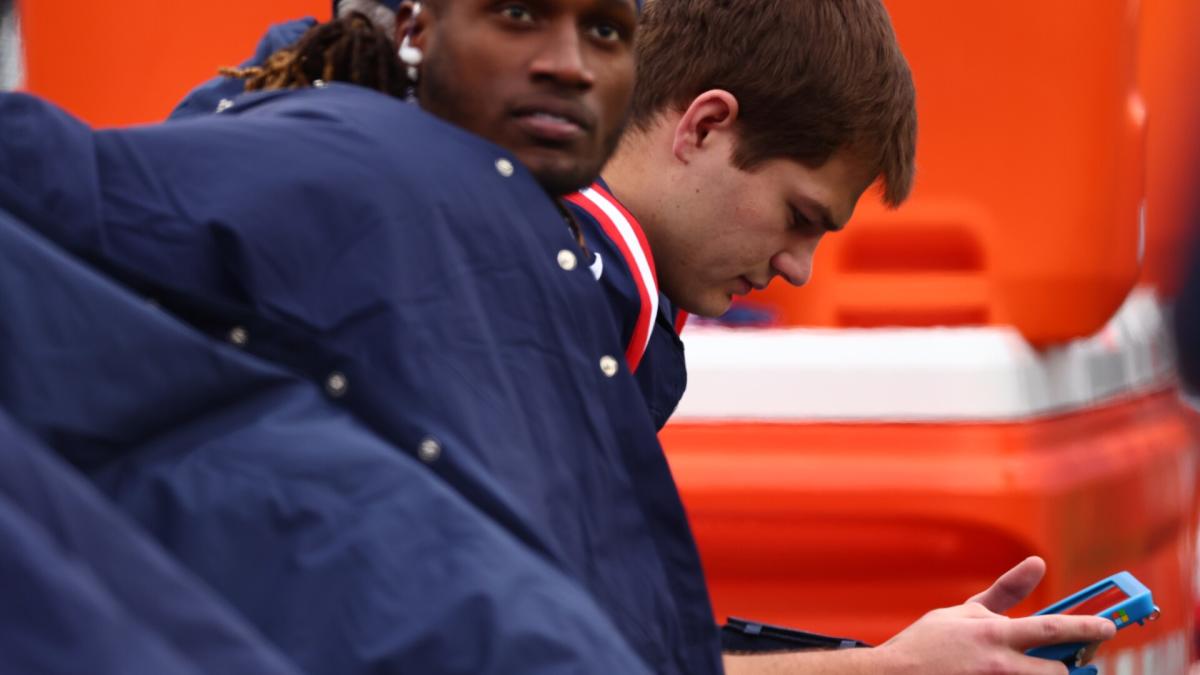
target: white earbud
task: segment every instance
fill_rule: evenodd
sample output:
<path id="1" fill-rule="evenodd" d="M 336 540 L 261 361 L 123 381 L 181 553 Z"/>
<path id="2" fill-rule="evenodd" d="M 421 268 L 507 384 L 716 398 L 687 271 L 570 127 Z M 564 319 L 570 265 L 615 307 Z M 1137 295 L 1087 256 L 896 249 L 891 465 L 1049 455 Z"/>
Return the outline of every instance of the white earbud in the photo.
<path id="1" fill-rule="evenodd" d="M 418 48 L 411 45 L 410 36 L 405 36 L 400 46 L 398 54 L 401 61 L 406 65 L 412 67 L 418 66 L 422 63 L 423 57 L 423 52 Z"/>
<path id="2" fill-rule="evenodd" d="M 418 48 L 411 45 L 411 30 L 403 39 L 399 48 L 398 54 L 399 58 L 407 67 L 407 74 L 410 80 L 415 83 L 419 75 L 418 66 L 423 62 L 423 52 Z M 420 14 L 421 8 L 420 2 L 413 5 L 412 16 L 413 21 Z"/>

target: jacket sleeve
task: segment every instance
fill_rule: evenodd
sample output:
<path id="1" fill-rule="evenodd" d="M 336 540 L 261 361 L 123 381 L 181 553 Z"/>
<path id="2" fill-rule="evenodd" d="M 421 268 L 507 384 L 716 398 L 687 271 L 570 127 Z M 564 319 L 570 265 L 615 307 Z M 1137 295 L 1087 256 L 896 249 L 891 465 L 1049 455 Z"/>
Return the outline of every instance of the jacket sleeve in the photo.
<path id="1" fill-rule="evenodd" d="M 54 239 L 63 241 L 72 247 L 96 236 L 101 212 L 93 131 L 89 127 L 52 104 L 35 97 L 19 93 L 0 93 L 0 207 L 28 225 Z"/>
<path id="2" fill-rule="evenodd" d="M 5 601 L 0 609 L 0 650 L 7 668 L 17 671 L 65 675 L 83 670 L 101 675 L 132 672 L 151 672 L 173 675 L 209 673 L 295 675 L 299 672 L 247 625 L 133 526 L 74 471 L 51 454 L 0 410 L 0 575 L 5 581 Z"/>
<path id="3" fill-rule="evenodd" d="M 401 672 L 488 675 L 511 673 L 640 673 L 649 672 L 593 598 L 549 562 L 514 538 L 404 451 L 379 437 L 308 382 L 231 346 L 204 337 L 83 265 L 0 210 L 0 306 L 6 310 L 0 345 L 0 407 L 88 475 L 113 502 L 304 670 L 312 674 L 366 675 Z M 185 593 L 111 557 L 105 559 L 114 583 L 138 610 L 127 613 L 164 622 Z M 77 557 L 100 560 L 115 528 L 54 501 L 47 510 L 66 537 L 84 550 Z M 218 660 L 230 655 L 190 623 L 198 652 Z M 0 465 L 0 478 L 21 476 L 25 488 L 30 471 Z M 208 663 L 197 672 L 242 672 Z M 170 598 L 157 615 L 147 603 Z M 73 672 L 30 667 L 29 672 Z M 79 595 L 73 586 L 60 595 Z"/>
<path id="4" fill-rule="evenodd" d="M 0 94 L 0 208 L 46 239 L 138 291 L 150 286 L 144 279 L 169 279 L 172 287 L 203 290 L 220 295 L 229 283 L 222 266 L 222 253 L 214 232 L 224 213 L 267 202 L 249 187 L 252 183 L 291 186 L 292 175 L 273 170 L 245 151 L 245 145 L 259 130 L 260 123 L 228 125 L 216 115 L 176 124 L 95 131 L 49 102 L 24 94 Z"/>

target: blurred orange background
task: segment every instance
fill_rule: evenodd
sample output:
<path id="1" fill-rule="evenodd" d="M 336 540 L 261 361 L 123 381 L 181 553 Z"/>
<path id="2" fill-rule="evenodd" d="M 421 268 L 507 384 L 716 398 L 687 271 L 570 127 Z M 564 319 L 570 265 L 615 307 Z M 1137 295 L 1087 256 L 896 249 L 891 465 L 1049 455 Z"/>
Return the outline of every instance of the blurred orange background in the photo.
<path id="1" fill-rule="evenodd" d="M 27 89 L 53 101 L 96 127 L 162 121 L 192 87 L 216 75 L 217 67 L 237 65 L 249 57 L 269 24 L 305 16 L 328 20 L 332 4 L 327 0 L 218 0 L 200 3 L 135 0 L 95 3 L 60 3 L 17 0 L 25 41 Z"/>
<path id="2" fill-rule="evenodd" d="M 916 190 L 910 203 L 892 213 L 866 198 L 847 231 L 821 244 L 812 284 L 800 290 L 775 286 L 754 300 L 770 304 L 785 325 L 846 326 L 1014 325 L 1035 345 L 1057 344 L 1099 331 L 1135 285 L 1152 285 L 1168 300 L 1175 289 L 1196 211 L 1200 172 L 1200 3 L 1196 0 L 982 0 L 886 0 L 916 79 L 921 123 Z M 1030 551 L 1046 554 L 1058 566 L 1032 603 L 1043 604 L 1109 571 L 1088 562 L 1131 562 L 1162 591 L 1173 614 L 1154 631 L 1182 628 L 1190 605 L 1195 516 L 1187 499 L 1157 509 L 1115 510 L 1112 495 L 1141 496 L 1147 504 L 1165 504 L 1161 484 L 1194 471 L 1195 450 L 1171 391 L 1053 419 L 935 426 L 674 424 L 663 436 L 692 518 L 719 611 L 881 640 L 934 604 L 955 602 Z M 21 1 L 29 88 L 96 126 L 161 121 L 190 88 L 250 55 L 268 24 L 304 16 L 328 19 L 327 0 L 185 3 L 150 0 L 74 4 Z M 901 466 L 980 462 L 979 471 L 944 471 L 954 485 L 930 488 L 928 473 L 902 481 L 880 457 Z M 994 464 L 1019 464 L 1011 483 L 985 499 L 964 494 L 971 481 L 995 482 Z M 1076 486 L 1070 471 L 1095 465 L 1097 456 L 1123 463 L 1108 481 Z M 986 523 L 976 530 L 928 527 L 934 516 L 963 513 Z M 842 518 L 882 522 L 876 530 L 834 527 Z M 814 600 L 845 611 L 805 615 Z M 1162 635 L 1149 631 L 1127 637 L 1132 643 Z M 1052 460 L 1069 465 L 1064 471 L 1043 472 Z M 903 506 L 909 521 L 893 516 Z"/>

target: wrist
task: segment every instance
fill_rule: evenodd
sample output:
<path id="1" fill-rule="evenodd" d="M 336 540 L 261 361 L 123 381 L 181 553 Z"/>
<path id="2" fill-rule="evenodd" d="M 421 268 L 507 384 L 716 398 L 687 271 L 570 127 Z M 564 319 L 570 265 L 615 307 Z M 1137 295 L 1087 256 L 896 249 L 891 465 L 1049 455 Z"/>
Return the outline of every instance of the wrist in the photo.
<path id="1" fill-rule="evenodd" d="M 896 650 L 889 642 L 879 646 L 857 650 L 863 673 L 870 673 L 880 675 L 919 675 L 921 670 L 903 650 Z"/>

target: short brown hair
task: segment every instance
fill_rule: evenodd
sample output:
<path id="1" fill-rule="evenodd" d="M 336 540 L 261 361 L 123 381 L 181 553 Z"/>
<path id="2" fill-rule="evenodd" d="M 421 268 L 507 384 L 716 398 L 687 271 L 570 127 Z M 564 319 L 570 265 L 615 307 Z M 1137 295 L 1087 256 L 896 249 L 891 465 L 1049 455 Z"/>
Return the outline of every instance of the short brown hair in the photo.
<path id="1" fill-rule="evenodd" d="M 908 198 L 913 182 L 917 120 L 912 76 L 881 0 L 650 0 L 644 10 L 637 39 L 638 79 L 630 118 L 634 128 L 646 129 L 666 109 L 683 110 L 698 95 L 713 88 L 729 91 L 739 102 L 739 144 L 733 161 L 745 170 L 769 159 L 787 157 L 818 168 L 836 152 L 846 149 L 868 163 L 882 179 L 884 201 L 893 208 Z"/>

